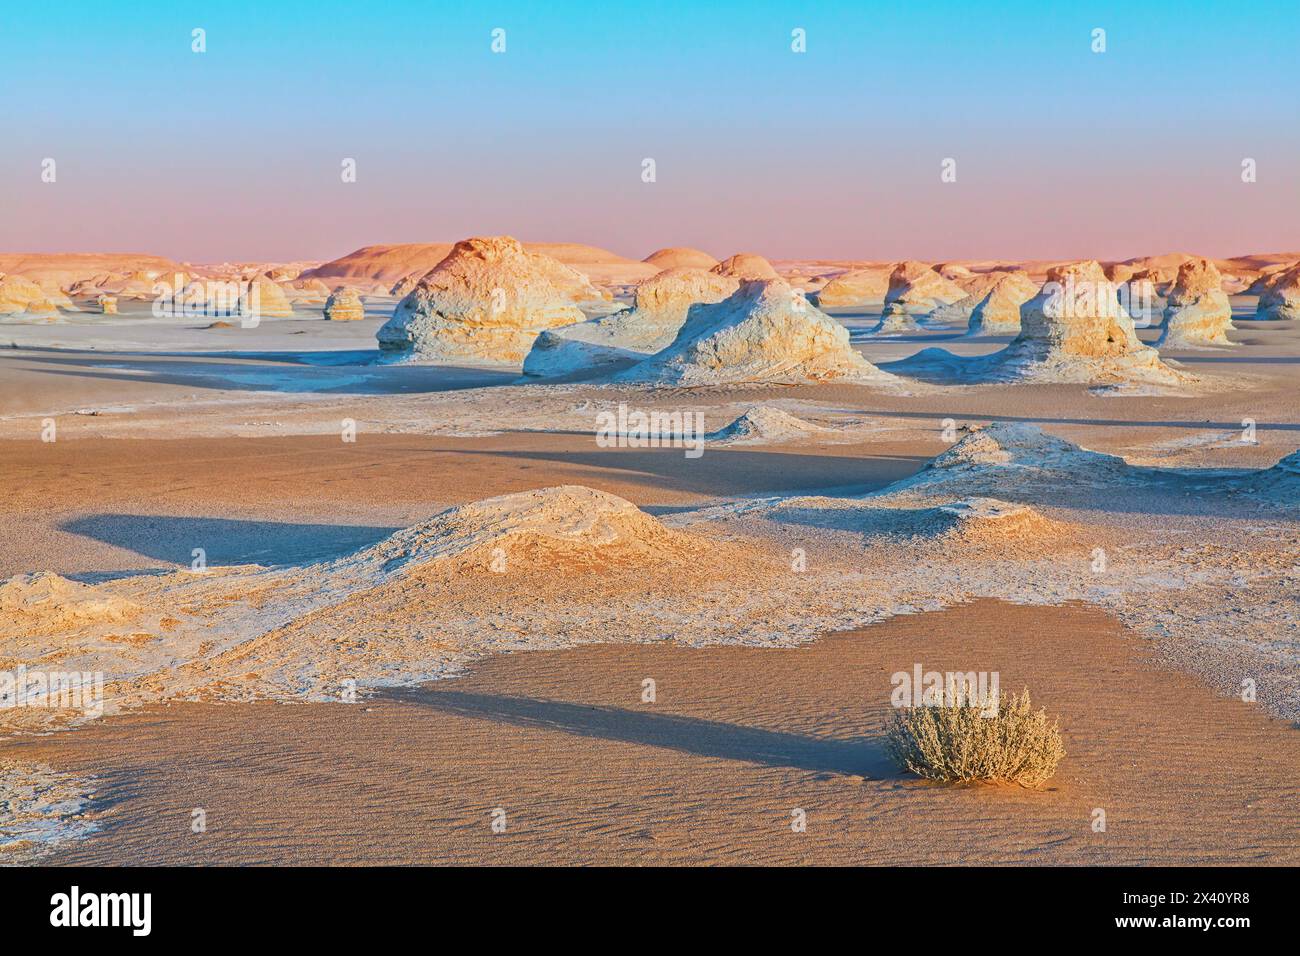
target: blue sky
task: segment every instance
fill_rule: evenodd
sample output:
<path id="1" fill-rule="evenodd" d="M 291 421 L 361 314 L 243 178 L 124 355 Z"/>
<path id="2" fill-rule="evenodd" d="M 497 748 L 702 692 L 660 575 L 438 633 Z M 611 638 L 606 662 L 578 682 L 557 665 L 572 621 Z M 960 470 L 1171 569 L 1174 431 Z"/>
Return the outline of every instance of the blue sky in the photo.
<path id="1" fill-rule="evenodd" d="M 526 239 L 587 241 L 640 257 L 662 244 L 699 245 L 718 255 L 749 248 L 777 257 L 1108 257 L 1184 249 L 1218 255 L 1300 246 L 1300 4 L 1084 4 L 828 3 L 487 3 L 160 3 L 7 5 L 0 31 L 0 109 L 8 120 L 0 155 L 0 250 L 131 249 L 191 259 L 330 257 L 371 242 L 452 240 L 474 233 L 510 232 Z M 957 183 L 939 183 L 939 163 L 948 156 L 958 161 Z M 789 35 L 796 26 L 807 31 L 807 53 L 792 54 Z M 1242 158 L 1256 158 L 1259 181 L 1240 183 Z M 343 157 L 357 159 L 357 183 L 339 181 Z M 44 157 L 58 160 L 58 182 L 39 181 Z M 490 32 L 505 28 L 507 53 L 492 54 Z M 190 51 L 195 26 L 207 31 L 207 53 Z M 657 161 L 656 183 L 639 179 L 644 157 Z M 1091 52 L 1093 28 L 1106 29 L 1107 52 Z"/>

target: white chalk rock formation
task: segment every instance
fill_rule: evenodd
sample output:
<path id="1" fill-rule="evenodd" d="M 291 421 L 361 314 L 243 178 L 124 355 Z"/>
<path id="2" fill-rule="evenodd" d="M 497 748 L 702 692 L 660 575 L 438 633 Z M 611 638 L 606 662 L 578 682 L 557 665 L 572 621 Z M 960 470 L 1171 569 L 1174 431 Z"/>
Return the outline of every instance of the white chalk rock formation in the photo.
<path id="1" fill-rule="evenodd" d="M 1039 487 L 1068 487 L 1071 483 L 1095 485 L 1113 484 L 1126 478 L 1129 465 L 1121 458 L 1085 449 L 1076 444 L 1047 433 L 1037 426 L 1026 423 L 993 422 L 986 426 L 971 426 L 965 429 L 966 434 L 950 448 L 934 458 L 918 473 L 891 486 L 889 490 L 907 489 L 964 495 L 997 495 Z"/>
<path id="2" fill-rule="evenodd" d="M 1039 284 L 1023 272 L 1001 273 L 993 285 L 977 297 L 973 295 L 963 303 L 969 304 L 968 335 L 994 335 L 1019 333 L 1021 327 L 1020 312 L 1022 305 L 1034 297 L 1039 289 Z"/>
<path id="3" fill-rule="evenodd" d="M 915 314 L 927 315 L 940 306 L 962 300 L 968 294 L 959 285 L 941 275 L 927 264 L 909 260 L 898 263 L 890 274 L 885 300 L 886 307 L 896 304 Z"/>
<path id="4" fill-rule="evenodd" d="M 1233 345 L 1225 333 L 1233 329 L 1231 321 L 1231 305 L 1227 295 L 1223 290 L 1220 273 L 1213 263 L 1203 258 L 1185 260 L 1180 266 L 1173 287 L 1169 294 L 1164 315 L 1163 330 L 1155 345 L 1174 347 L 1224 346 Z"/>
<path id="5" fill-rule="evenodd" d="M 894 302 L 886 305 L 878 323 L 866 333 L 869 335 L 882 336 L 910 333 L 920 331 L 922 327 L 917 321 L 914 315 L 901 303 Z"/>
<path id="6" fill-rule="evenodd" d="M 682 386 L 697 386 L 752 383 L 806 383 L 842 379 L 891 380 L 850 347 L 848 330 L 813 306 L 782 279 L 744 282 L 733 295 L 714 305 L 695 306 L 672 344 L 661 352 L 616 376 L 616 380 Z"/>
<path id="7" fill-rule="evenodd" d="M 888 292 L 892 266 L 882 266 L 852 270 L 833 277 L 816 293 L 816 302 L 819 308 L 860 306 L 882 304 Z"/>
<path id="8" fill-rule="evenodd" d="M 571 559 L 583 563 L 624 559 L 656 562 L 680 553 L 690 537 L 669 529 L 625 499 L 583 486 L 567 485 L 509 494 L 453 507 L 416 526 L 399 531 L 383 541 L 345 560 L 350 563 L 381 564 L 386 571 L 452 558 L 460 570 L 486 570 L 505 562 L 507 567 L 535 565 L 553 568 Z"/>
<path id="9" fill-rule="evenodd" d="M 102 294 L 97 297 L 97 302 L 100 308 L 101 313 L 107 315 L 118 314 L 118 301 L 116 296 Z"/>
<path id="10" fill-rule="evenodd" d="M 544 256 L 527 251 L 511 237 L 469 238 L 457 243 L 449 255 L 421 279 L 415 288 L 399 303 L 392 318 L 376 334 L 382 350 L 396 356 L 431 362 L 519 365 L 523 361 L 540 332 L 586 319 L 567 289 L 557 285 L 555 278 L 573 270 Z"/>
<path id="11" fill-rule="evenodd" d="M 1300 319 L 1300 263 L 1289 269 L 1269 277 L 1268 287 L 1260 294 L 1255 318 L 1262 320 L 1291 320 Z"/>
<path id="12" fill-rule="evenodd" d="M 720 430 L 705 436 L 706 441 L 719 444 L 760 444 L 774 442 L 792 441 L 812 437 L 828 430 L 820 426 L 813 424 L 772 406 L 756 406 L 749 409 L 741 416 Z"/>
<path id="13" fill-rule="evenodd" d="M 240 297 L 240 315 L 254 317 L 287 317 L 292 315 L 292 306 L 282 287 L 264 274 L 258 274 L 249 281 L 247 288 Z"/>
<path id="14" fill-rule="evenodd" d="M 738 253 L 727 258 L 713 267 L 712 271 L 717 274 L 734 278 L 742 281 L 776 279 L 780 277 L 767 259 L 755 253 Z"/>
<path id="15" fill-rule="evenodd" d="M 350 287 L 345 287 L 332 293 L 326 302 L 324 310 L 324 319 L 332 321 L 352 321 L 364 319 L 364 306 L 360 294 L 354 289 Z"/>
<path id="16" fill-rule="evenodd" d="M 14 274 L 0 274 L 0 315 L 9 315 L 27 312 L 30 304 L 39 303 L 47 297 L 38 284 L 22 276 Z"/>
<path id="17" fill-rule="evenodd" d="M 568 375 L 577 372 L 632 364 L 665 348 L 673 342 L 693 306 L 718 303 L 736 291 L 738 280 L 696 268 L 671 268 L 643 281 L 636 287 L 634 306 L 611 315 L 541 332 L 524 361 L 524 374 L 549 377 Z"/>
<path id="18" fill-rule="evenodd" d="M 1116 288 L 1096 261 L 1085 261 L 1052 268 L 1041 291 L 1021 307 L 1021 332 L 1006 349 L 987 358 L 1004 377 L 1098 384 L 1137 381 L 1172 383 L 1191 379 L 1162 362 L 1156 350 L 1139 342 L 1132 320 L 1119 302 Z"/>

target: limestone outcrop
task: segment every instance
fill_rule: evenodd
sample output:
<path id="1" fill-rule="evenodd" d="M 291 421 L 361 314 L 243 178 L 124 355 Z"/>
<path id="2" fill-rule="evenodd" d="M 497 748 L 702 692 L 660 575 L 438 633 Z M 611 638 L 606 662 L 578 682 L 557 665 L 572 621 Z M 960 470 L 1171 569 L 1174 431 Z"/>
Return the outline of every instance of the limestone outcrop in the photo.
<path id="1" fill-rule="evenodd" d="M 1226 333 L 1233 329 L 1231 321 L 1231 305 L 1227 295 L 1223 290 L 1221 276 L 1215 265 L 1206 258 L 1186 260 L 1179 268 L 1175 282 L 1168 296 L 1161 334 L 1155 346 L 1188 347 L 1233 345 Z"/>
<path id="2" fill-rule="evenodd" d="M 695 306 L 671 346 L 616 376 L 616 380 L 687 387 L 752 383 L 808 383 L 835 380 L 891 379 L 850 347 L 848 331 L 835 320 L 816 309 L 782 279 L 744 281 L 735 293 L 718 304 Z"/>
<path id="3" fill-rule="evenodd" d="M 345 287 L 332 293 L 326 302 L 324 310 L 324 319 L 332 321 L 354 321 L 364 318 L 364 306 L 361 296 L 354 288 Z"/>
<path id="4" fill-rule="evenodd" d="M 381 348 L 391 356 L 433 362 L 502 365 L 520 365 L 540 332 L 585 320 L 567 288 L 556 283 L 568 267 L 526 250 L 512 237 L 463 239 L 398 305 L 393 316 L 376 334 Z"/>

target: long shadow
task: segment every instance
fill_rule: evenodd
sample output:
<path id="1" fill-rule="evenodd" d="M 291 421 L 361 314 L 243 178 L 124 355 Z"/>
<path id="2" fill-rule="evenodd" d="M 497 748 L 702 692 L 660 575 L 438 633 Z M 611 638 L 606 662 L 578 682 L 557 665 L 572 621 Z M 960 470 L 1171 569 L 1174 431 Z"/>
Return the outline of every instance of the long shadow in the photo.
<path id="1" fill-rule="evenodd" d="M 27 356 L 26 360 L 56 367 L 45 370 L 48 374 L 122 382 L 172 385 L 224 391 L 249 391 L 291 393 L 325 393 L 371 395 L 411 392 L 436 392 L 510 384 L 519 378 L 514 372 L 440 366 L 372 365 L 343 365 L 283 363 L 277 365 L 221 363 L 165 360 L 157 361 L 124 361 L 110 353 L 97 353 L 84 359 Z"/>
<path id="2" fill-rule="evenodd" d="M 599 449 L 591 452 L 462 448 L 451 448 L 445 453 L 530 461 L 555 462 L 589 469 L 577 477 L 597 484 L 609 478 L 611 470 L 656 478 L 656 486 L 714 496 L 721 495 L 789 492 L 812 493 L 835 489 L 837 494 L 862 494 L 914 474 L 930 459 L 925 456 L 883 456 L 859 457 L 731 450 L 687 460 L 682 449 Z"/>
<path id="3" fill-rule="evenodd" d="M 821 738 L 678 715 L 523 697 L 427 689 L 418 691 L 393 692 L 393 696 L 446 713 L 521 727 L 557 731 L 573 735 L 660 748 L 695 755 L 783 768 L 880 778 L 898 775 L 880 738 L 862 737 L 843 739 Z"/>
<path id="4" fill-rule="evenodd" d="M 133 551 L 144 556 L 178 565 L 191 565 L 193 549 L 203 548 L 208 565 L 255 563 L 266 565 L 290 565 L 308 563 L 339 556 L 373 544 L 400 529 L 393 527 L 323 524 L 305 524 L 213 518 L 118 514 L 96 514 L 73 519 L 59 526 L 63 530 Z"/>
<path id="5" fill-rule="evenodd" d="M 1130 427 L 1159 427 L 1186 428 L 1200 430 L 1224 430 L 1238 432 L 1243 428 L 1240 421 L 1147 420 L 1090 418 L 1059 418 L 1043 416 L 1030 416 L 999 413 L 994 414 L 987 411 L 967 411 L 945 410 L 943 415 L 957 420 L 968 419 L 976 421 L 1020 422 L 1038 424 L 1052 424 Z M 936 421 L 936 413 L 932 411 L 917 411 L 856 409 L 853 414 L 868 416 L 892 417 Z M 1300 431 L 1300 423 L 1269 422 L 1256 424 L 1257 430 L 1283 430 Z"/>

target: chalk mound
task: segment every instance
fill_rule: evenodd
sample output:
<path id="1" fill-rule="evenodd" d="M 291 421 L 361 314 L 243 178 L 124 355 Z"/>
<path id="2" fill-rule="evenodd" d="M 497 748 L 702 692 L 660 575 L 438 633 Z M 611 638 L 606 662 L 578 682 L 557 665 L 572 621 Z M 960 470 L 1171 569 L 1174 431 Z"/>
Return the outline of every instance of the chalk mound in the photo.
<path id="1" fill-rule="evenodd" d="M 819 308 L 870 305 L 883 303 L 888 292 L 892 266 L 883 266 L 872 268 L 855 269 L 831 278 L 816 294 L 816 303 Z"/>
<path id="2" fill-rule="evenodd" d="M 304 279 L 300 278 L 286 283 L 286 293 L 294 304 L 314 304 L 327 302 L 331 294 L 331 288 L 321 280 L 313 278 Z"/>
<path id="3" fill-rule="evenodd" d="M 1033 298 L 1039 289 L 1038 283 L 1022 272 L 999 273 L 997 280 L 979 295 L 974 294 L 951 308 L 968 307 L 968 325 L 967 334 L 972 336 L 985 335 L 1018 334 L 1021 328 L 1020 310 L 1023 304 Z"/>
<path id="4" fill-rule="evenodd" d="M 1267 287 L 1260 294 L 1255 318 L 1262 320 L 1291 320 L 1300 319 L 1300 263 L 1271 277 Z"/>
<path id="5" fill-rule="evenodd" d="M 557 279 L 574 270 L 525 249 L 512 237 L 470 238 L 456 244 L 449 255 L 419 281 L 414 290 L 399 303 L 392 318 L 376 333 L 380 348 L 391 355 L 432 362 L 519 365 L 542 330 L 581 322 L 586 318 Z"/>
<path id="6" fill-rule="evenodd" d="M 718 260 L 709 254 L 700 250 L 687 247 L 668 247 L 654 251 L 642 261 L 648 264 L 653 265 L 662 270 L 682 268 L 690 268 L 706 270 L 712 269 L 719 264 Z"/>
<path id="7" fill-rule="evenodd" d="M 910 260 L 897 263 L 889 277 L 889 283 L 884 302 L 887 308 L 891 305 L 898 305 L 910 313 L 927 315 L 940 306 L 957 302 L 965 298 L 968 293 L 954 282 L 941 275 L 926 263 Z"/>
<path id="8" fill-rule="evenodd" d="M 116 296 L 102 294 L 95 298 L 102 314 L 108 315 L 113 314 L 118 314 L 118 301 Z"/>
<path id="9" fill-rule="evenodd" d="M 292 315 L 292 306 L 283 288 L 263 273 L 252 278 L 240 296 L 239 307 L 241 315 L 253 317 L 287 317 Z"/>
<path id="10" fill-rule="evenodd" d="M 1226 346 L 1233 345 L 1226 333 L 1233 329 L 1231 321 L 1231 304 L 1222 287 L 1222 277 L 1213 263 L 1203 257 L 1185 261 L 1179 268 L 1176 279 L 1168 297 L 1161 334 L 1155 345 L 1175 347 Z"/>
<path id="11" fill-rule="evenodd" d="M 92 586 L 74 582 L 51 572 L 39 572 L 14 577 L 0 585 L 0 619 L 8 623 L 0 626 L 0 634 L 42 634 L 97 624 L 115 624 L 133 621 L 142 614 L 143 609 L 132 602 L 106 593 Z"/>
<path id="12" fill-rule="evenodd" d="M 934 458 L 917 474 L 893 485 L 890 489 L 922 489 L 929 491 L 952 488 L 959 494 L 996 496 L 1031 485 L 1045 484 L 1054 487 L 1088 484 L 1110 484 L 1127 477 L 1129 466 L 1122 458 L 1084 449 L 1078 445 L 1046 433 L 1032 424 L 995 422 L 983 427 L 975 426 L 966 429 L 966 434 L 949 449 Z"/>
<path id="13" fill-rule="evenodd" d="M 1242 294 L 1260 296 L 1273 287 L 1279 279 L 1295 266 L 1300 266 L 1300 262 L 1280 262 L 1263 265 Z"/>
<path id="14" fill-rule="evenodd" d="M 1060 535 L 1065 526 L 1046 517 L 1030 506 L 989 497 L 970 497 L 933 507 L 910 510 L 894 515 L 898 522 L 892 531 L 906 535 L 919 543 L 935 544 L 944 547 L 1014 547 L 1020 545 L 1044 545 Z"/>
<path id="15" fill-rule="evenodd" d="M 1042 289 L 1021 307 L 1021 331 L 1005 350 L 972 362 L 986 367 L 992 378 L 1106 384 L 1134 381 L 1169 384 L 1195 380 L 1161 362 L 1158 351 L 1139 342 L 1133 321 L 1118 300 L 1116 289 L 1094 260 L 1052 268 Z"/>
<path id="16" fill-rule="evenodd" d="M 364 306 L 360 294 L 354 289 L 350 287 L 345 287 L 331 294 L 325 303 L 324 312 L 324 319 L 332 321 L 352 321 L 364 319 Z"/>
<path id="17" fill-rule="evenodd" d="M 608 563 L 662 562 L 674 560 L 693 550 L 687 535 L 669 529 L 625 499 L 583 486 L 565 485 L 500 496 L 448 509 L 422 524 L 400 531 L 357 556 L 366 561 L 381 561 L 387 571 L 433 562 L 452 561 L 458 571 L 504 571 L 521 565 L 550 570 L 558 566 L 590 565 L 597 568 Z"/>
<path id="18" fill-rule="evenodd" d="M 38 283 L 44 295 L 45 300 L 61 312 L 78 312 L 82 311 L 58 284 L 49 280 L 45 280 Z"/>
<path id="19" fill-rule="evenodd" d="M 755 406 L 723 428 L 705 436 L 706 441 L 721 444 L 756 444 L 797 440 L 813 436 L 828 430 L 820 426 L 813 424 L 772 406 Z"/>
<path id="20" fill-rule="evenodd" d="M 867 331 L 867 335 L 880 336 L 910 333 L 920 331 L 922 327 L 913 314 L 901 303 L 894 302 L 885 306 L 880 319 L 876 325 Z"/>
<path id="21" fill-rule="evenodd" d="M 524 361 L 524 374 L 551 377 L 598 369 L 606 370 L 635 363 L 665 348 L 673 342 L 693 306 L 718 303 L 736 291 L 739 284 L 735 279 L 695 268 L 671 268 L 643 281 L 636 287 L 633 307 L 600 318 L 541 332 Z"/>
<path id="22" fill-rule="evenodd" d="M 0 315 L 13 315 L 28 312 L 30 306 L 34 303 L 38 305 L 45 300 L 46 294 L 37 283 L 16 274 L 0 274 Z"/>
<path id="23" fill-rule="evenodd" d="M 850 347 L 848 330 L 813 306 L 781 279 L 744 282 L 734 294 L 717 304 L 694 306 L 673 343 L 661 352 L 616 376 L 616 380 L 682 386 L 697 386 L 755 383 L 805 383 L 844 379 L 890 379 Z"/>
<path id="24" fill-rule="evenodd" d="M 768 260 L 762 256 L 754 253 L 737 253 L 722 261 L 711 269 L 714 273 L 744 281 L 752 280 L 776 279 L 780 277 Z"/>

